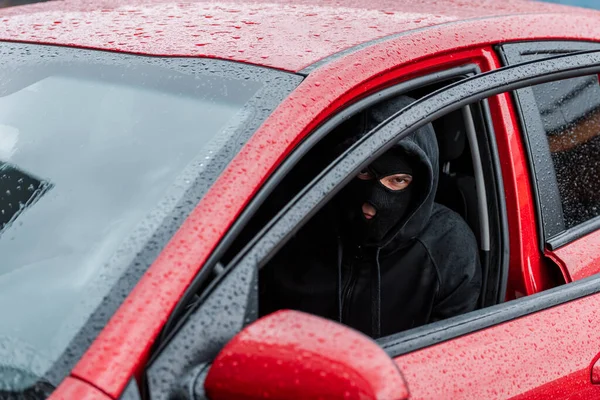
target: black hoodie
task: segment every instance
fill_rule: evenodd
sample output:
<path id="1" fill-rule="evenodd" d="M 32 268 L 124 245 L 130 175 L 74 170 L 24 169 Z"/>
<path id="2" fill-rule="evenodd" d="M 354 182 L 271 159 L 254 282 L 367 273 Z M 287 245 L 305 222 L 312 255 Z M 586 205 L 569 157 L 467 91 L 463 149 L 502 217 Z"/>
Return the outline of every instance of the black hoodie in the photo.
<path id="1" fill-rule="evenodd" d="M 296 309 L 339 321 L 373 337 L 385 336 L 431 322 L 455 316 L 475 309 L 480 294 L 481 276 L 477 245 L 474 235 L 461 217 L 449 209 L 434 202 L 439 172 L 437 140 L 431 125 L 426 125 L 397 144 L 394 149 L 403 153 L 411 162 L 416 171 L 411 205 L 405 217 L 391 229 L 380 243 L 367 246 L 357 246 L 347 239 L 339 221 L 337 201 L 344 201 L 343 192 L 317 215 L 261 270 L 260 279 L 261 284 L 260 313 L 264 315 L 278 309 Z M 414 100 L 401 95 L 367 111 L 363 130 L 364 134 Z"/>

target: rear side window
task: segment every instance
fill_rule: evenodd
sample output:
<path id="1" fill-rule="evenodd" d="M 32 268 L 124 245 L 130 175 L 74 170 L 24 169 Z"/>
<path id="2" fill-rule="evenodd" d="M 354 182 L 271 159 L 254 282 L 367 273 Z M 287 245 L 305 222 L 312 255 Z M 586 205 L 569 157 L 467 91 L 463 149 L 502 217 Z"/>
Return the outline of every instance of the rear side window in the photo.
<path id="1" fill-rule="evenodd" d="M 590 76 L 553 82 L 533 87 L 534 96 L 537 103 L 547 139 L 552 161 L 555 171 L 563 212 L 565 229 L 571 228 L 600 215 L 600 89 L 598 76 Z"/>

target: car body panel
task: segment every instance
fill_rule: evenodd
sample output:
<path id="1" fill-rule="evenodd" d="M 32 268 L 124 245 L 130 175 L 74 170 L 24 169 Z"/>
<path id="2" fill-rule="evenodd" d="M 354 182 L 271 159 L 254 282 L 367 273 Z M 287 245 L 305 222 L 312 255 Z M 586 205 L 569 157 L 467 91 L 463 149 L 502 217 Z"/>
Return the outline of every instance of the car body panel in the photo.
<path id="1" fill-rule="evenodd" d="M 325 57 L 346 51 L 313 70 L 296 91 L 281 104 L 243 148 L 187 219 L 74 369 L 71 375 L 95 386 L 112 398 L 117 398 L 134 374 L 140 374 L 156 338 L 183 293 L 235 219 L 277 166 L 308 133 L 335 112 L 354 100 L 395 82 L 453 66 L 475 59 L 488 68 L 495 68 L 500 64 L 490 48 L 479 48 L 507 41 L 557 39 L 600 40 L 600 25 L 594 11 L 574 11 L 569 15 L 559 6 L 519 1 L 486 1 L 475 7 L 458 1 L 424 2 L 419 6 L 397 1 L 377 2 L 367 6 L 377 17 L 377 25 L 348 24 L 362 15 L 355 2 L 348 2 L 342 20 L 336 19 L 335 3 L 303 1 L 294 9 L 286 2 L 281 2 L 288 14 L 278 15 L 272 6 L 259 3 L 192 3 L 188 6 L 149 0 L 122 4 L 113 0 L 106 2 L 104 12 L 89 2 L 71 1 L 39 4 L 1 12 L 0 40 L 44 43 L 150 55 L 213 57 L 247 62 L 292 71 L 302 70 Z M 511 244 L 511 271 L 518 265 L 522 275 L 510 276 L 514 293 L 531 294 L 544 288 L 543 271 L 536 239 L 535 218 L 524 152 L 509 96 L 498 96 L 490 100 L 493 118 L 508 125 L 504 128 L 495 122 L 499 152 L 510 152 L 511 158 L 501 160 L 508 208 L 520 212 L 509 217 Z M 436 384 L 425 388 L 431 381 L 426 374 L 410 379 L 429 356 L 442 349 L 457 360 L 455 373 L 459 375 L 473 358 L 465 349 L 470 336 L 479 357 L 483 352 L 482 342 L 497 351 L 503 349 L 487 343 L 504 331 L 503 324 L 479 335 L 475 334 L 399 358 L 398 364 L 408 366 L 408 382 L 427 395 L 435 388 L 459 392 L 460 377 L 449 382 L 442 369 L 431 372 Z M 531 338 L 529 320 L 552 323 L 544 312 L 510 322 L 512 338 Z M 280 22 L 297 26 L 299 19 L 313 28 L 308 38 L 297 31 L 279 33 Z M 574 361 L 565 364 L 565 374 L 559 376 L 553 369 L 544 376 L 545 383 L 573 372 L 579 382 L 580 366 Z M 222 25 L 196 26 L 193 19 L 199 13 L 219 18 Z M 484 364 L 475 363 L 469 370 L 482 382 L 490 375 Z M 534 348 L 534 344 L 522 342 L 519 350 L 504 349 L 514 357 Z M 334 27 L 345 25 L 351 26 L 342 35 L 328 36 Z M 363 42 L 403 32 L 403 34 L 363 47 Z M 430 22 L 431 11 L 439 8 L 447 13 L 433 18 L 439 22 Z M 66 389 L 58 389 L 51 398 L 56 399 Z M 581 351 L 591 352 L 590 340 Z M 588 379 L 591 357 L 585 362 Z M 585 302 L 586 313 L 593 307 Z M 95 35 L 81 34 L 93 30 Z M 69 377 L 62 385 L 74 381 Z"/>
<path id="2" fill-rule="evenodd" d="M 520 107 L 515 109 L 517 115 L 522 114 L 524 128 L 528 137 L 524 142 L 526 148 L 529 141 L 529 165 L 531 173 L 541 178 L 533 180 L 537 185 L 537 192 L 533 199 L 537 205 L 538 216 L 543 222 L 538 225 L 538 237 L 545 256 L 558 266 L 565 282 L 578 280 L 600 272 L 600 248 L 598 244 L 599 234 L 594 231 L 595 227 L 593 221 L 583 223 L 566 230 L 561 195 L 558 189 L 558 181 L 549 147 L 535 145 L 539 140 L 546 141 L 546 134 L 536 103 L 533 90 L 520 90 L 515 93 Z M 505 44 L 498 49 L 507 65 L 548 57 L 554 54 L 594 50 L 599 48 L 599 43 L 570 41 L 542 41 L 538 42 Z M 573 103 L 574 112 L 586 113 L 590 108 L 581 108 L 581 103 Z M 558 98 L 566 95 L 557 92 L 552 95 Z M 545 245 L 541 239 L 540 235 L 546 236 Z M 566 88 L 571 84 L 565 82 Z"/>
<path id="3" fill-rule="evenodd" d="M 289 153 L 298 140 L 327 116 L 316 111 L 324 109 L 331 113 L 352 99 L 363 95 L 403 77 L 444 69 L 470 61 L 477 62 L 483 71 L 499 66 L 499 62 L 491 48 L 454 53 L 452 57 L 443 56 L 392 71 L 385 75 L 377 75 L 369 82 L 354 86 L 349 92 L 344 93 L 344 88 L 337 85 L 337 92 L 309 76 L 297 90 L 312 92 L 317 104 L 309 109 L 316 112 L 312 114 L 293 98 L 285 101 L 291 103 L 288 109 L 278 109 L 230 165 L 172 240 L 134 291 L 129 300 L 111 321 L 85 356 L 73 371 L 74 375 L 94 383 L 115 396 L 119 393 L 131 375 L 140 369 L 149 352 L 149 346 L 135 348 L 132 343 L 151 343 L 168 316 L 171 309 L 187 285 L 185 280 L 194 277 L 192 270 L 202 265 L 215 245 L 238 215 L 234 211 L 240 211 L 255 193 L 256 189 L 282 160 L 280 155 Z M 507 197 L 508 207 L 519 212 L 513 213 L 509 219 L 513 249 L 510 262 L 513 268 L 526 265 L 527 280 L 510 284 L 530 294 L 542 287 L 540 271 L 542 266 L 537 245 L 535 222 L 526 160 L 520 135 L 510 111 L 510 101 L 506 95 L 491 100 L 492 115 L 502 117 L 496 125 L 496 135 L 501 154 L 509 152 L 513 158 L 501 161 Z M 270 129 L 270 125 L 287 127 L 288 133 L 296 129 L 302 133 L 296 138 L 286 138 Z M 169 299 L 163 298 L 161 303 L 155 302 L 155 288 L 161 286 L 175 295 Z M 262 182 L 246 186 L 231 186 L 240 171 L 244 171 L 245 182 Z M 102 348 L 121 348 L 130 350 L 108 356 Z M 145 308 L 152 320 L 140 319 L 136 311 Z M 226 219 L 227 223 L 219 226 L 214 222 L 217 216 Z M 223 204 L 228 204 L 229 215 L 224 213 Z M 209 222 L 204 215 L 214 216 Z M 286 118 L 295 122 L 286 124 Z M 515 274 L 515 280 L 522 275 Z M 164 287 L 168 280 L 169 288 Z"/>
<path id="4" fill-rule="evenodd" d="M 221 2 L 195 1 L 179 4 L 162 0 L 104 1 L 100 4 L 79 0 L 41 3 L 4 10 L 0 14 L 0 40 L 30 42 L 72 46 L 149 55 L 210 57 L 242 61 L 296 72 L 327 56 L 378 38 L 440 24 L 462 21 L 461 25 L 451 29 L 460 37 L 467 20 L 477 20 L 483 18 L 498 18 L 498 24 L 503 25 L 504 16 L 537 13 L 552 13 L 553 19 L 563 19 L 566 10 L 583 18 L 592 11 L 518 0 L 469 2 L 428 0 L 419 2 L 409 1 L 380 0 L 366 3 L 354 0 L 338 1 L 305 0 L 297 2 L 282 0 L 270 2 L 225 1 Z M 461 39 L 451 38 L 457 46 Z M 567 31 L 569 36 L 578 34 Z M 556 35 L 550 29 L 547 34 Z"/>
<path id="5" fill-rule="evenodd" d="M 598 276 L 563 287 L 558 287 L 513 303 L 506 303 L 454 319 L 437 325 L 426 333 L 427 327 L 413 334 L 422 344 L 427 340 L 436 341 L 447 337 L 443 331 L 462 325 L 471 330 L 462 337 L 422 350 L 427 354 L 414 361 L 416 385 L 406 376 L 412 395 L 417 387 L 418 398 L 462 397 L 471 398 L 504 398 L 518 396 L 522 398 L 538 398 L 548 394 L 549 388 L 559 386 L 564 392 L 557 394 L 573 398 L 587 396 L 596 398 L 598 388 L 591 386 L 589 365 L 599 352 L 599 339 L 597 306 L 600 280 Z M 264 251 L 263 255 L 248 254 L 249 263 L 258 262 L 271 251 L 279 239 L 291 233 L 294 225 L 314 206 L 326 199 L 331 189 L 353 176 L 347 173 L 357 173 L 370 154 L 380 151 L 385 144 L 393 145 L 394 135 L 389 125 L 395 126 L 403 135 L 445 112 L 454 111 L 485 94 L 500 93 L 508 87 L 514 88 L 548 79 L 570 78 L 577 74 L 596 73 L 600 70 L 600 51 L 589 54 L 580 54 L 506 68 L 492 73 L 470 78 L 449 87 L 437 95 L 428 96 L 407 107 L 381 125 L 350 151 L 346 158 L 336 163 L 287 214 L 272 227 L 273 237 L 267 234 L 255 248 L 257 253 Z M 391 338 L 398 343 L 388 346 L 389 354 L 402 354 L 398 349 L 409 335 L 404 332 Z M 485 329 L 474 331 L 472 326 L 489 316 Z M 477 373 L 481 379 L 470 389 L 468 384 Z M 441 382 L 435 389 L 428 392 L 433 382 Z M 463 379 L 458 386 L 456 382 L 461 373 Z M 502 314 L 515 313 L 504 320 Z M 465 345 L 458 349 L 455 343 L 461 343 Z M 416 352 L 402 357 L 415 357 Z M 290 214 L 290 221 L 281 222 Z M 476 374 L 469 368 L 477 368 Z"/>
<path id="6" fill-rule="evenodd" d="M 600 398 L 600 386 L 593 386 L 590 381 L 590 364 L 600 352 L 600 315 L 597 311 L 600 300 L 600 294 L 596 294 L 511 321 L 434 346 L 399 357 L 395 359 L 406 379 L 413 399 L 423 399 L 440 398 L 441 393 L 444 399 L 474 399 L 517 398 L 523 400 L 555 398 L 566 399 L 584 398 L 589 399 Z"/>
<path id="7" fill-rule="evenodd" d="M 578 239 L 555 250 L 550 252 L 559 262 L 565 265 L 565 269 L 569 275 L 569 278 L 574 281 L 596 274 L 600 272 L 600 231 L 595 231 Z"/>
<path id="8" fill-rule="evenodd" d="M 538 232 L 536 224 L 536 215 L 527 158 L 518 122 L 515 117 L 514 107 L 509 92 L 489 98 L 490 112 L 494 128 L 502 172 L 506 203 L 509 234 L 509 279 L 507 286 L 506 299 L 510 300 L 527 295 L 536 293 L 549 286 L 543 270 L 544 266 L 538 247 Z M 502 63 L 494 53 L 491 59 L 493 68 L 500 68 Z"/>
<path id="9" fill-rule="evenodd" d="M 595 360 L 592 363 L 591 373 L 591 377 L 592 383 L 596 385 L 600 384 L 600 353 L 599 353 Z"/>
<path id="10" fill-rule="evenodd" d="M 504 25 L 478 21 L 464 27 L 470 33 L 456 40 L 457 34 L 453 27 L 442 26 L 400 37 L 359 50 L 315 70 L 279 108 L 275 111 L 233 161 L 185 222 L 158 258 L 73 371 L 73 375 L 92 383 L 113 396 L 118 396 L 133 373 L 139 373 L 147 357 L 152 344 L 176 303 L 218 242 L 241 211 L 274 169 L 302 138 L 332 113 L 354 99 L 395 81 L 423 74 L 432 70 L 454 66 L 462 60 L 456 47 L 473 48 L 480 41 L 492 43 L 508 39 Z M 521 30 L 522 37 L 530 37 L 541 31 L 546 35 L 566 35 L 562 27 L 573 27 L 578 19 L 561 16 L 561 29 L 549 26 L 540 16 L 511 17 L 512 28 Z M 536 276 L 541 267 L 534 236 L 527 236 L 530 240 L 523 245 L 519 257 L 524 264 L 519 264 L 529 273 L 522 285 L 528 293 L 540 289 Z M 513 198 L 518 199 L 524 218 L 535 215 L 527 195 L 521 190 L 514 190 Z M 524 165 L 518 162 L 513 176 L 523 181 L 512 185 L 528 187 Z M 585 34 L 591 37 L 600 37 L 600 26 L 591 24 Z M 516 129 L 508 135 L 512 146 L 521 147 Z M 523 218 L 512 220 L 512 230 L 522 229 Z M 429 42 L 429 54 L 414 43 Z M 240 174 L 243 170 L 244 182 L 231 186 Z M 529 218 L 529 232 L 535 236 L 534 221 Z M 505 102 L 503 112 L 510 112 L 510 105 Z M 142 311 L 153 318 L 139 318 Z M 446 57 L 444 62 L 436 57 Z M 115 349 L 108 354 L 105 349 Z"/>
<path id="11" fill-rule="evenodd" d="M 54 400 L 71 400 L 75 399 L 80 400 L 111 400 L 113 399 L 89 384 L 72 377 L 67 377 L 61 384 L 52 394 L 50 398 Z"/>

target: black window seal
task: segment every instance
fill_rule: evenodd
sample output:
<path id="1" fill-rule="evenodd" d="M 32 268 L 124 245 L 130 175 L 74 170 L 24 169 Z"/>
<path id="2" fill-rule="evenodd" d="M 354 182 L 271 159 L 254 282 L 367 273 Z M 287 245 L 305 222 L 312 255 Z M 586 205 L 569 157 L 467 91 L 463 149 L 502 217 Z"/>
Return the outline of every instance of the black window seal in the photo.
<path id="1" fill-rule="evenodd" d="M 485 177 L 482 182 L 478 182 L 478 206 L 481 207 L 480 200 L 484 200 L 483 206 L 488 208 L 484 212 L 478 211 L 482 227 L 484 218 L 487 214 L 487 228 L 488 250 L 485 245 L 480 249 L 481 253 L 482 271 L 484 272 L 479 308 L 500 303 L 505 299 L 508 279 L 510 254 L 505 196 L 500 161 L 491 114 L 488 101 L 485 99 L 479 102 L 463 107 L 463 116 L 466 125 L 473 124 L 474 136 L 474 143 L 468 143 L 473 153 L 473 146 L 477 146 L 480 154 L 477 161 L 473 161 L 474 172 L 476 177 L 478 168 L 482 170 Z M 494 297 L 489 297 L 489 293 L 493 293 Z M 479 190 L 483 190 L 483 195 L 480 195 Z M 477 115 L 478 123 L 474 123 Z M 493 274 L 490 269 L 494 265 Z M 481 133 L 477 128 L 483 128 Z M 483 244 L 484 235 L 481 238 Z M 491 255 L 498 258 L 490 258 Z M 470 110 L 465 114 L 466 109 Z"/>
<path id="2" fill-rule="evenodd" d="M 540 251 L 544 250 L 547 227 L 553 227 L 559 231 L 564 230 L 564 221 L 556 179 L 547 141 L 540 115 L 535 113 L 531 118 L 535 118 L 535 122 L 525 116 L 525 109 L 532 109 L 537 110 L 537 105 L 531 88 L 524 88 L 511 93 L 515 112 L 518 120 L 521 136 L 527 159 L 528 171 L 531 181 L 531 186 L 537 223 L 536 224 L 538 236 L 538 247 Z M 515 44 L 506 44 L 498 47 L 498 51 L 504 65 L 515 65 L 521 61 L 522 45 L 528 46 L 522 51 L 531 51 L 529 45 L 534 45 L 535 41 Z M 550 171 L 548 179 L 551 184 L 542 185 L 537 179 L 538 173 L 545 170 Z M 549 213 L 543 211 L 546 206 L 554 211 Z M 549 45 L 548 51 L 555 51 L 555 46 Z"/>
<path id="3" fill-rule="evenodd" d="M 597 216 L 576 226 L 566 230 L 548 240 L 547 245 L 548 249 L 552 251 L 559 249 L 559 248 L 575 241 L 591 233 L 600 229 L 600 216 Z"/>
<path id="4" fill-rule="evenodd" d="M 502 58 L 505 65 L 514 65 L 527 60 L 522 56 L 527 56 L 536 55 L 540 53 L 548 54 L 550 57 L 558 55 L 563 55 L 570 54 L 575 52 L 593 50 L 600 48 L 600 43 L 588 40 L 560 40 L 551 39 L 547 40 L 526 40 L 507 42 L 498 45 L 497 49 Z"/>
<path id="5" fill-rule="evenodd" d="M 488 193 L 488 197 L 495 196 L 499 229 L 499 250 L 498 254 L 499 258 L 499 276 L 495 277 L 498 284 L 498 288 L 496 295 L 495 302 L 500 303 L 505 300 L 507 288 L 508 280 L 510 256 L 510 246 L 508 220 L 505 197 L 504 184 L 499 153 L 496 140 L 496 134 L 493 125 L 493 120 L 489 106 L 488 100 L 486 99 L 480 101 L 480 111 L 483 118 L 483 122 L 486 132 L 485 134 L 490 156 L 493 183 L 485 185 Z M 490 188 L 495 188 L 494 192 L 490 192 Z M 488 214 L 492 219 L 492 213 Z"/>
<path id="6" fill-rule="evenodd" d="M 523 137 L 523 141 L 527 156 L 533 195 L 538 222 L 538 243 L 540 250 L 543 250 L 547 239 L 565 230 L 563 210 L 554 167 L 544 127 L 539 113 L 525 111 L 529 110 L 538 110 L 537 105 L 532 88 L 528 87 L 513 92 L 513 97 L 515 109 Z"/>
<path id="7" fill-rule="evenodd" d="M 322 207 L 358 172 L 367 165 L 371 159 L 378 157 L 411 132 L 451 112 L 495 95 L 519 89 L 531 85 L 592 74 L 600 72 L 600 51 L 588 51 L 528 62 L 470 77 L 425 96 L 396 113 L 366 135 L 331 164 L 285 207 L 262 231 L 263 235 L 252 243 L 251 247 L 234 259 L 225 270 L 225 273 L 245 263 L 251 263 L 258 267 L 262 266 Z M 471 333 L 539 311 L 600 292 L 600 275 L 588 278 L 543 292 L 425 326 L 386 337 L 379 340 L 390 356 L 395 357 L 405 353 Z"/>
<path id="8" fill-rule="evenodd" d="M 180 322 L 180 318 L 185 312 L 191 302 L 201 302 L 205 295 L 195 299 L 199 289 L 207 280 L 227 250 L 268 197 L 285 177 L 308 152 L 322 139 L 340 124 L 354 115 L 377 103 L 415 89 L 453 79 L 478 74 L 482 71 L 476 64 L 466 64 L 460 66 L 433 73 L 391 86 L 360 100 L 337 113 L 318 127 L 301 142 L 275 171 L 242 212 L 213 251 L 176 306 L 159 336 L 158 344 L 168 339 L 169 335 Z M 253 245 L 253 240 L 240 252 L 243 253 Z"/>
<path id="9" fill-rule="evenodd" d="M 525 149 L 527 156 L 537 221 L 538 243 L 541 252 L 546 248 L 554 250 L 588 234 L 600 227 L 593 219 L 566 230 L 561 197 L 558 188 L 556 174 L 549 148 L 545 131 L 539 113 L 526 110 L 538 110 L 537 103 L 531 88 L 524 88 L 513 92 L 514 107 L 518 117 Z M 524 56 L 536 55 L 540 53 L 547 54 L 551 57 L 557 54 L 566 55 L 581 51 L 588 51 L 600 48 L 600 43 L 589 41 L 550 41 L 527 41 L 508 43 L 498 46 L 497 50 L 504 65 L 514 65 L 524 60 Z"/>
<path id="10" fill-rule="evenodd" d="M 512 301 L 492 306 L 446 320 L 436 322 L 377 340 L 389 356 L 394 358 L 426 347 L 481 330 L 553 307 L 594 294 L 600 293 L 600 276 L 593 276 L 573 283 L 557 287 Z"/>

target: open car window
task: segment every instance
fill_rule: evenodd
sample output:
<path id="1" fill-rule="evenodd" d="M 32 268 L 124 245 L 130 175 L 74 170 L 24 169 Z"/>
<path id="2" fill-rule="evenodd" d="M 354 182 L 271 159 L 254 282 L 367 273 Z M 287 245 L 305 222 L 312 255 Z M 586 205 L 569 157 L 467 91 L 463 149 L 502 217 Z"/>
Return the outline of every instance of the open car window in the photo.
<path id="1" fill-rule="evenodd" d="M 342 156 L 335 161 L 284 209 L 246 249 L 224 271 L 249 262 L 259 268 L 265 265 L 298 230 L 348 182 L 356 176 L 371 161 L 389 149 L 395 142 L 424 125 L 442 116 L 468 105 L 506 91 L 555 79 L 585 75 L 594 71 L 600 58 L 600 52 L 588 52 L 512 67 L 466 79 L 424 97 L 399 111 L 356 143 Z M 429 336 L 429 344 L 461 334 L 500 322 L 498 314 L 509 320 L 519 313 L 527 313 L 556 304 L 556 297 L 541 297 L 522 300 L 532 302 L 537 306 L 528 308 L 497 306 L 477 311 L 417 329 L 441 329 L 449 335 Z M 402 354 L 401 346 L 408 346 L 404 340 L 396 340 L 393 336 L 381 340 L 393 355 Z M 567 290 L 575 298 L 589 293 L 589 286 L 573 288 L 569 284 L 569 289 L 561 288 L 555 290 Z M 418 334 L 413 339 L 422 338 L 427 335 Z M 464 324 L 472 320 L 474 324 Z M 457 329 L 447 329 L 449 325 Z M 414 342 L 409 347 L 415 349 Z M 401 338 L 407 333 L 400 333 Z"/>
<path id="2" fill-rule="evenodd" d="M 400 110 L 394 115 L 371 131 L 332 163 L 299 194 L 232 260 L 226 265 L 217 262 L 211 270 L 217 276 L 200 292 L 194 304 L 189 305 L 185 314 L 160 342 L 152 360 L 169 363 L 176 362 L 169 351 L 183 348 L 178 336 L 193 332 L 205 304 L 224 287 L 227 278 L 246 270 L 246 275 L 239 280 L 245 284 L 255 281 L 258 272 L 312 216 L 316 214 L 337 192 L 374 158 L 381 154 L 415 129 L 452 112 L 484 100 L 491 96 L 524 87 L 547 82 L 598 73 L 600 69 L 600 52 L 589 52 L 515 66 L 465 79 L 424 97 Z M 524 316 L 600 292 L 600 275 L 592 277 L 509 302 L 486 308 L 379 339 L 378 342 L 390 356 L 395 357 L 460 336 L 517 319 Z M 197 387 L 202 385 L 202 374 L 209 368 L 214 352 L 206 353 L 205 344 L 201 344 L 198 348 L 185 346 L 187 356 L 180 360 L 190 366 L 195 365 L 202 370 L 193 381 Z M 256 320 L 258 293 L 254 292 L 245 300 L 245 304 L 235 303 L 235 307 L 227 309 L 229 313 L 245 318 L 244 325 Z M 186 377 L 172 377 L 171 387 L 176 387 L 185 379 L 190 380 Z M 168 392 L 160 395 L 168 399 Z M 208 314 L 207 321 L 212 319 Z"/>

